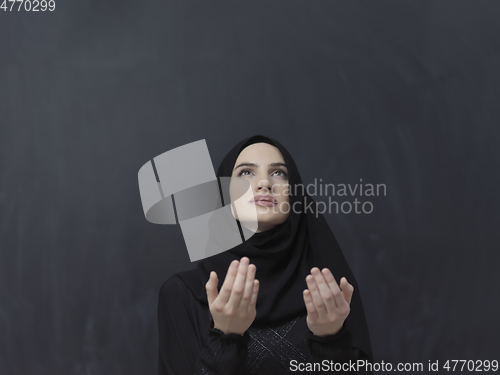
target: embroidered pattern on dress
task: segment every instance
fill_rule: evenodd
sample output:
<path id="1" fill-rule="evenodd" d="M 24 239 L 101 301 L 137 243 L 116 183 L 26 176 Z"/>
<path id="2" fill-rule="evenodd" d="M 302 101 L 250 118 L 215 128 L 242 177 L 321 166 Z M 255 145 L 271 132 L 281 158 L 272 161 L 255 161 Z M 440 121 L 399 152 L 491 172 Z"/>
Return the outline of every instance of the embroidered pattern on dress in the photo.
<path id="1" fill-rule="evenodd" d="M 294 359 L 305 362 L 307 358 L 285 337 L 288 333 L 298 321 L 299 316 L 291 321 L 277 327 L 255 328 L 250 327 L 248 331 L 250 336 L 253 340 L 249 343 L 248 352 L 249 359 L 248 366 L 248 374 L 258 374 L 261 363 L 271 355 L 278 360 L 284 368 L 289 369 L 290 361 Z"/>

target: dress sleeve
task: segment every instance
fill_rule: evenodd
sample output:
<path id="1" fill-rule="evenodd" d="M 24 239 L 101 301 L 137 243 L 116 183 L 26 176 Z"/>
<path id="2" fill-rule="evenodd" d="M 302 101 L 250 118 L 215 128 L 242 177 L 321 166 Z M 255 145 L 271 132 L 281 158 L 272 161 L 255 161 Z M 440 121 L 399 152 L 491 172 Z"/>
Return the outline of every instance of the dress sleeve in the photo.
<path id="1" fill-rule="evenodd" d="M 336 363 L 344 363 L 348 362 L 355 363 L 359 360 L 371 362 L 370 358 L 362 351 L 358 348 L 352 346 L 352 337 L 347 327 L 343 325 L 339 332 L 335 334 L 321 337 L 314 335 L 309 329 L 307 333 L 307 343 L 310 354 L 314 361 L 319 362 L 326 360 Z M 362 371 L 358 371 L 357 374 L 372 374 L 372 372 L 364 370 Z M 324 374 L 333 374 L 336 372 L 324 372 Z"/>
<path id="2" fill-rule="evenodd" d="M 158 309 L 159 344 L 158 367 L 158 375 L 213 375 L 220 374 L 235 375 L 241 373 L 241 368 L 245 365 L 248 352 L 248 344 L 250 337 L 247 331 L 243 336 L 236 334 L 225 334 L 221 331 L 213 327 L 213 320 L 208 326 L 200 324 L 196 310 L 198 303 L 179 279 L 174 275 L 161 286 L 159 294 Z"/>

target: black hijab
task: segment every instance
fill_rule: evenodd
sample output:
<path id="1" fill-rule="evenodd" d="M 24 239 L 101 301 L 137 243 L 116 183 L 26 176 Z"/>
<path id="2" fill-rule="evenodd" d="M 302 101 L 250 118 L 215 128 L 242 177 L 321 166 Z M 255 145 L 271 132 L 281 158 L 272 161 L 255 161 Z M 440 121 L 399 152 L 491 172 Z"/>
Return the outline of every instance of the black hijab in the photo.
<path id="1" fill-rule="evenodd" d="M 234 260 L 247 256 L 257 269 L 255 278 L 260 281 L 259 293 L 256 305 L 257 314 L 254 323 L 255 325 L 281 322 L 307 313 L 302 293 L 307 287 L 305 279 L 312 267 L 329 268 L 338 282 L 344 275 L 355 289 L 351 302 L 351 312 L 344 323 L 351 333 L 354 346 L 360 349 L 373 359 L 369 334 L 357 283 L 329 226 L 322 214 L 316 213 L 315 203 L 305 189 L 294 189 L 294 185 L 301 185 L 302 181 L 295 162 L 286 149 L 274 139 L 261 135 L 256 135 L 243 140 L 231 149 L 218 168 L 217 177 L 230 177 L 238 156 L 245 147 L 255 143 L 268 143 L 278 148 L 284 159 L 288 172 L 288 182 L 291 186 L 290 191 L 297 194 L 289 196 L 290 207 L 299 207 L 298 211 L 291 209 L 286 221 L 267 231 L 256 233 L 246 241 L 231 249 L 200 261 L 194 270 L 182 272 L 178 274 L 199 301 L 208 305 L 205 287 L 211 271 L 216 271 L 221 289 L 229 264 Z"/>

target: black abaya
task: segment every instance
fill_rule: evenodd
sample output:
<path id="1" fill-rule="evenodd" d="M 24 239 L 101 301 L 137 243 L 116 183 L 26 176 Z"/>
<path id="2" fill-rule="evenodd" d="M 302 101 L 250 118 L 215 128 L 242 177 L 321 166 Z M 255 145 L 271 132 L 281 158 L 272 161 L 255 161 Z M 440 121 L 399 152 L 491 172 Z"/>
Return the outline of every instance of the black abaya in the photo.
<path id="1" fill-rule="evenodd" d="M 311 363 L 321 364 L 325 360 L 332 363 L 361 360 L 371 361 L 362 351 L 352 346 L 352 338 L 347 324 L 340 331 L 335 335 L 320 337 L 314 336 L 308 328 L 306 322 L 306 314 L 282 322 L 269 325 L 255 323 L 242 335 L 232 334 L 226 335 L 214 327 L 209 308 L 196 299 L 178 276 L 174 275 L 161 286 L 158 310 L 160 347 L 159 347 L 158 375 L 270 375 L 288 374 L 293 369 Z M 322 371 L 292 371 L 301 374 L 330 374 L 336 372 Z"/>

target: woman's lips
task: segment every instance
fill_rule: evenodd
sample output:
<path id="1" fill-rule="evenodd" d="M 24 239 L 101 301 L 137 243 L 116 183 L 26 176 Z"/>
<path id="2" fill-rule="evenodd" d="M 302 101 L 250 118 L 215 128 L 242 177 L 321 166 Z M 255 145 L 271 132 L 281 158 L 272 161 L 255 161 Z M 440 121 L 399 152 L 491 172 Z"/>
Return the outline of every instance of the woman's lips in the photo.
<path id="1" fill-rule="evenodd" d="M 258 206 L 262 206 L 267 207 L 273 206 L 277 203 L 271 201 L 265 200 L 256 200 L 258 201 L 251 202 Z"/>
<path id="2" fill-rule="evenodd" d="M 257 196 L 253 198 L 250 202 L 256 205 L 261 206 L 268 207 L 276 205 L 277 203 L 276 199 L 273 197 L 269 196 L 265 195 L 267 196 Z"/>

